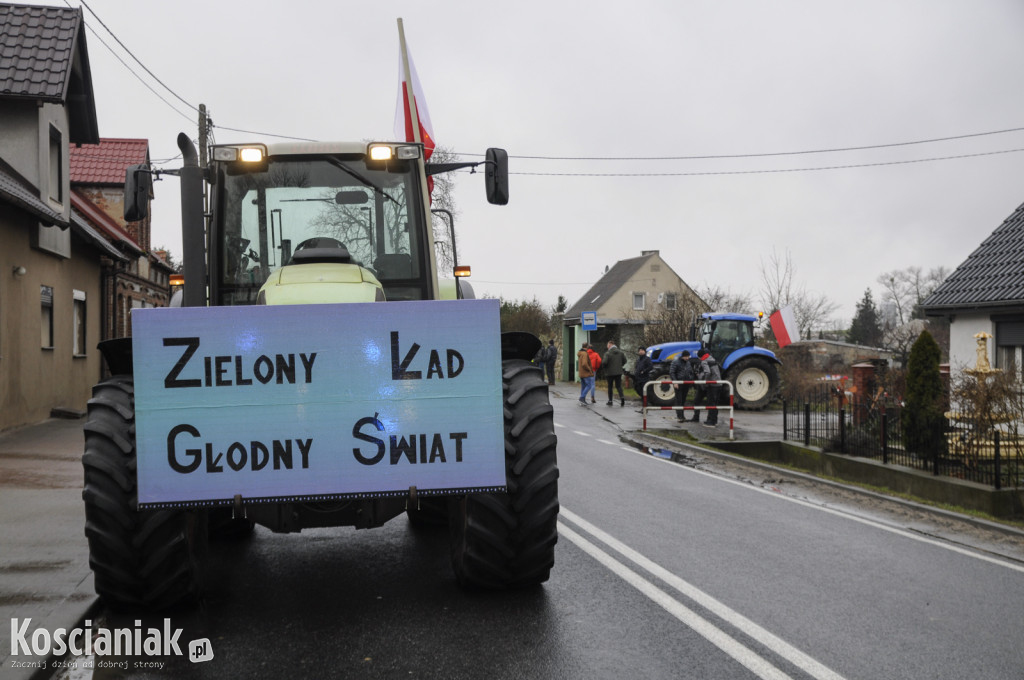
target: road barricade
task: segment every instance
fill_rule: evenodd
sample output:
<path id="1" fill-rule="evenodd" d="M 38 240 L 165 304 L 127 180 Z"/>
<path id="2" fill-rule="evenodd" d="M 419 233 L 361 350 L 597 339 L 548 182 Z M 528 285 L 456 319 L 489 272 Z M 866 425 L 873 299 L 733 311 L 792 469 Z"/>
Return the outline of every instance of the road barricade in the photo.
<path id="1" fill-rule="evenodd" d="M 728 409 L 729 413 L 729 440 L 734 439 L 734 389 L 732 384 L 725 380 L 657 380 L 646 382 L 643 387 L 642 398 L 643 430 L 647 430 L 647 412 L 649 408 L 654 410 L 691 411 L 720 411 Z M 705 406 L 648 406 L 647 399 L 648 388 L 654 385 L 705 385 L 726 387 L 729 393 L 728 406 L 709 405 Z"/>

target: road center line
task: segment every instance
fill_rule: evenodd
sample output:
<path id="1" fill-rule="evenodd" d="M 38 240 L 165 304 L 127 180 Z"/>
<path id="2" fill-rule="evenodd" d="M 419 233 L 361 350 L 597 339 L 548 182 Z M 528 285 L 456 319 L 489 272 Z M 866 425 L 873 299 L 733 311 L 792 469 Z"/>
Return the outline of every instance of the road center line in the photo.
<path id="1" fill-rule="evenodd" d="M 622 579 L 645 595 L 680 621 L 713 644 L 759 677 L 768 680 L 783 680 L 790 677 L 763 658 L 688 608 L 661 589 L 559 521 L 558 527 L 559 535 L 566 538 Z"/>
<path id="2" fill-rule="evenodd" d="M 843 680 L 841 676 L 803 652 L 696 587 L 632 549 L 597 527 L 562 506 L 560 510 L 561 516 L 575 524 L 581 529 L 693 601 L 705 608 L 813 677 L 822 680 Z"/>

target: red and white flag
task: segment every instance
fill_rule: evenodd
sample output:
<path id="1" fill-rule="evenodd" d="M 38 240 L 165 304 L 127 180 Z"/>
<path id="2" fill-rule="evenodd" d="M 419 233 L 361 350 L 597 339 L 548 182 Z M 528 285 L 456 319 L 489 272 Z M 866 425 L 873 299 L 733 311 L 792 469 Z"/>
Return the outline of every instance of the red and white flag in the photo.
<path id="1" fill-rule="evenodd" d="M 776 311 L 770 315 L 769 319 L 771 327 L 780 348 L 782 348 L 799 340 L 799 331 L 795 317 L 793 313 L 793 307 L 790 305 Z"/>
<path id="2" fill-rule="evenodd" d="M 413 62 L 406 45 L 402 20 L 398 19 L 400 43 L 400 90 L 396 109 L 395 126 L 396 138 L 406 141 L 424 144 L 424 160 L 428 161 L 435 147 L 432 127 L 427 109 L 426 101 Z"/>

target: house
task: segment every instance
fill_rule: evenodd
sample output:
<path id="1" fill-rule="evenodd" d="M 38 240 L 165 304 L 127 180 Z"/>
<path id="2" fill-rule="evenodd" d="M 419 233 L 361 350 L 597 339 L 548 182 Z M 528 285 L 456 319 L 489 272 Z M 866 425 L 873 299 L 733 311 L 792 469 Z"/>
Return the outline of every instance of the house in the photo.
<path id="1" fill-rule="evenodd" d="M 151 251 L 151 226 L 149 217 L 137 222 L 126 222 L 123 217 L 125 172 L 130 165 L 149 164 L 148 140 L 142 139 L 120 139 L 102 138 L 97 145 L 83 145 L 70 148 L 70 169 L 72 209 L 107 238 L 125 258 L 121 259 L 105 258 L 103 262 L 103 317 L 100 338 L 105 339 L 131 336 L 131 309 L 167 306 L 170 295 L 170 276 L 173 270 L 161 255 Z"/>
<path id="2" fill-rule="evenodd" d="M 572 357 L 583 342 L 589 342 L 603 354 L 607 340 L 615 341 L 631 359 L 637 348 L 645 345 L 644 332 L 648 325 L 661 323 L 667 314 L 695 307 L 701 311 L 706 311 L 706 305 L 693 290 L 661 257 L 658 250 L 646 250 L 638 257 L 618 261 L 574 304 L 564 313 L 562 346 L 566 357 Z M 563 361 L 562 379 L 572 380 L 575 367 L 573 361 Z M 589 326 L 589 313 L 595 313 L 596 330 L 586 330 L 585 326 Z"/>
<path id="3" fill-rule="evenodd" d="M 956 370 L 974 367 L 978 359 L 978 333 L 987 333 L 995 339 L 988 342 L 988 360 L 995 368 L 1021 367 L 1024 344 L 1024 205 L 1021 205 L 975 249 L 921 305 L 927 315 L 944 317 L 950 321 L 950 368 Z"/>
<path id="4" fill-rule="evenodd" d="M 91 225 L 72 210 L 68 144 L 96 144 L 99 139 L 84 23 L 81 8 L 0 5 L 0 430 L 43 420 L 55 412 L 81 412 L 101 372 L 101 358 L 95 347 L 99 339 L 102 259 L 124 257 Z"/>

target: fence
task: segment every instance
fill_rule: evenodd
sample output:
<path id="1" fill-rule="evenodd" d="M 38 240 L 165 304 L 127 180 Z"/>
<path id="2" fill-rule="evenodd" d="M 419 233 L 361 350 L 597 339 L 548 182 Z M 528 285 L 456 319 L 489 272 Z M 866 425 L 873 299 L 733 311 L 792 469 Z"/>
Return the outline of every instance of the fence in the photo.
<path id="1" fill-rule="evenodd" d="M 993 418 L 991 414 L 965 412 L 947 415 L 937 451 L 911 451 L 905 446 L 901 418 L 903 409 L 899 402 L 883 394 L 873 398 L 845 393 L 834 385 L 823 384 L 811 391 L 798 403 L 783 401 L 783 438 L 828 451 L 879 460 L 884 464 L 892 464 L 979 483 L 999 489 L 1024 486 L 1024 424 L 1019 420 Z"/>
<path id="2" fill-rule="evenodd" d="M 647 381 L 643 387 L 642 409 L 643 417 L 643 431 L 647 430 L 647 412 L 649 408 L 656 410 L 690 411 L 713 410 L 719 411 L 728 409 L 729 415 L 729 439 L 734 440 L 734 392 L 733 385 L 727 381 L 686 380 L 670 381 Z M 726 387 L 728 391 L 728 406 L 719 406 L 715 404 L 710 404 L 706 406 L 666 406 L 648 407 L 647 396 L 650 386 L 659 385 L 706 385 Z"/>

